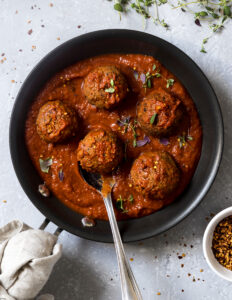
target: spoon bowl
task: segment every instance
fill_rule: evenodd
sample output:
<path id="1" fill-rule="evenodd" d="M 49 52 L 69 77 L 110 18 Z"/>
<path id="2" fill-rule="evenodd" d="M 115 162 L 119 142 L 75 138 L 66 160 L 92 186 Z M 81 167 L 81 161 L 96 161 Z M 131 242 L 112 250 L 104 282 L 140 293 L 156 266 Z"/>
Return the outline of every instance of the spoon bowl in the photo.
<path id="1" fill-rule="evenodd" d="M 112 188 L 114 184 L 113 178 L 109 176 L 106 177 L 99 174 L 90 173 L 83 169 L 78 162 L 79 171 L 84 180 L 90 185 L 99 191 L 102 195 L 107 212 L 112 232 L 117 258 L 119 268 L 120 272 L 120 277 L 122 296 L 122 300 L 142 300 L 142 297 L 135 279 L 126 256 L 117 223 L 114 211 L 111 195 Z"/>

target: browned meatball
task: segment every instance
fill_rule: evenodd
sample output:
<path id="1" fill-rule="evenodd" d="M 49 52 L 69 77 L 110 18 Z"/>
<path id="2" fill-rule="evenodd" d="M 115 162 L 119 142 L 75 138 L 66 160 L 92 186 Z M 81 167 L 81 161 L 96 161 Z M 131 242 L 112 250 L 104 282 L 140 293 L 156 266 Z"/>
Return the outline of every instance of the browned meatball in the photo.
<path id="1" fill-rule="evenodd" d="M 40 109 L 37 118 L 36 123 L 37 127 L 37 131 L 41 138 L 48 143 L 55 143 L 64 141 L 72 136 L 74 136 L 77 130 L 78 126 L 77 116 L 75 111 L 70 107 L 66 104 L 61 101 L 57 100 L 52 100 L 54 101 L 49 101 L 44 104 Z"/>
<path id="2" fill-rule="evenodd" d="M 141 154 L 134 162 L 131 169 L 130 173 L 130 177 L 133 185 L 136 190 L 142 194 L 150 196 L 155 199 L 163 199 L 176 189 L 180 180 L 180 172 L 173 158 L 168 152 L 164 151 L 156 151 L 154 152 L 146 152 Z"/>
<path id="3" fill-rule="evenodd" d="M 80 141 L 77 151 L 77 159 L 80 163 L 83 169 L 87 170 L 88 172 L 97 173 L 109 173 L 118 166 L 123 156 L 122 146 L 117 137 L 112 131 L 108 130 L 101 129 L 97 129 L 89 132 L 82 141 Z"/>
<path id="4" fill-rule="evenodd" d="M 181 106 L 181 101 L 175 98 L 170 94 L 164 90 L 160 88 L 149 95 L 140 102 L 137 107 L 137 114 L 138 120 L 143 130 L 147 133 L 154 136 L 164 136 L 169 134 L 175 129 L 179 122 L 183 114 Z"/>
<path id="5" fill-rule="evenodd" d="M 108 109 L 118 104 L 122 100 L 124 99 L 127 93 L 128 89 L 127 81 L 124 76 L 119 69 L 114 66 L 100 66 L 93 70 L 85 77 L 83 88 L 83 92 L 89 103 L 94 105 L 99 108 L 104 108 Z"/>

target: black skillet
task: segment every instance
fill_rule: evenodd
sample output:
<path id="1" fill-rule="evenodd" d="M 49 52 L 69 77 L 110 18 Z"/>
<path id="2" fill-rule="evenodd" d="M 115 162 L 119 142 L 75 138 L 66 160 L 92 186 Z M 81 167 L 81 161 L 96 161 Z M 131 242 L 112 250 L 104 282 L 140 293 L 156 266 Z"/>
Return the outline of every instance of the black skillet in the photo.
<path id="1" fill-rule="evenodd" d="M 82 216 L 71 210 L 54 197 L 45 198 L 38 193 L 38 185 L 42 182 L 29 157 L 24 138 L 24 128 L 28 109 L 39 91 L 50 78 L 57 72 L 68 66 L 86 58 L 107 53 L 136 53 L 154 56 L 168 69 L 178 77 L 186 88 L 195 102 L 201 121 L 203 129 L 203 144 L 201 157 L 198 166 L 190 184 L 184 193 L 174 203 L 151 215 L 136 219 L 118 222 L 123 241 L 128 242 L 148 238 L 167 230 L 182 220 L 198 205 L 209 189 L 215 178 L 221 159 L 223 147 L 223 124 L 221 112 L 217 98 L 209 82 L 198 66 L 183 52 L 171 44 L 157 37 L 142 32 L 127 30 L 112 29 L 93 32 L 71 39 L 55 49 L 39 62 L 26 79 L 19 92 L 12 112 L 10 126 L 10 152 L 17 177 L 28 197 L 43 215 L 61 228 L 81 237 L 101 242 L 112 242 L 112 235 L 108 222 L 102 221 L 97 221 L 97 226 L 90 228 L 83 227 L 81 222 Z"/>

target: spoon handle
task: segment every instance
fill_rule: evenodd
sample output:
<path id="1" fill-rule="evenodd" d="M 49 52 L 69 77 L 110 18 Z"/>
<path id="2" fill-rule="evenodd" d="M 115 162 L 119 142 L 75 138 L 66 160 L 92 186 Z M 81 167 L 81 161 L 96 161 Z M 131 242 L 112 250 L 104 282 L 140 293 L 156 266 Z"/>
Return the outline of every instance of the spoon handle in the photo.
<path id="1" fill-rule="evenodd" d="M 107 193 L 107 197 L 103 197 L 104 201 L 107 211 L 108 215 L 113 236 L 116 252 L 119 267 L 120 273 L 121 284 L 122 296 L 122 300 L 142 300 L 142 297 L 131 269 L 128 261 L 126 257 L 119 230 L 117 222 L 115 216 L 111 197 L 111 193 Z"/>

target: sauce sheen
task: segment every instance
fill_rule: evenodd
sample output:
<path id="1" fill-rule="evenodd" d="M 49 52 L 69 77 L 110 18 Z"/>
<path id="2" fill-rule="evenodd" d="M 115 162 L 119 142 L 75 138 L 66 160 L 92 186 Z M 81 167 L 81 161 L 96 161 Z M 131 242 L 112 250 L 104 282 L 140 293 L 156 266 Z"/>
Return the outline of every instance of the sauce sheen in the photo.
<path id="1" fill-rule="evenodd" d="M 202 141 L 202 129 L 196 108 L 191 98 L 179 80 L 157 61 L 153 57 L 136 54 L 108 54 L 81 61 L 65 69 L 51 78 L 32 104 L 27 117 L 25 132 L 26 142 L 30 156 L 43 181 L 56 197 L 66 205 L 77 212 L 95 219 L 108 219 L 103 200 L 99 192 L 85 182 L 78 170 L 76 150 L 79 142 L 90 130 L 98 128 L 112 129 L 126 146 L 124 150 L 126 158 L 113 173 L 115 184 L 113 188 L 113 201 L 116 202 L 119 198 L 123 199 L 124 212 L 115 209 L 117 219 L 137 218 L 150 214 L 173 202 L 184 190 L 191 180 L 200 157 Z M 130 115 L 132 122 L 136 117 L 136 106 L 137 102 L 154 90 L 161 87 L 183 102 L 184 110 L 184 115 L 176 131 L 168 137 L 169 145 L 163 145 L 157 137 L 149 136 L 151 141 L 143 147 L 133 147 L 133 133 L 130 127 L 125 133 L 124 127 L 118 125 L 118 121 Z M 164 199 L 153 199 L 136 192 L 130 182 L 129 173 L 134 159 L 138 157 L 141 152 L 160 150 L 168 151 L 172 155 L 181 171 L 181 178 L 180 183 L 176 191 Z M 127 97 L 116 107 L 110 110 L 99 109 L 88 103 L 82 92 L 82 86 L 84 78 L 92 69 L 103 65 L 115 65 L 125 76 L 128 82 L 129 90 Z M 77 136 L 61 144 L 49 144 L 39 138 L 36 128 L 36 120 L 40 107 L 49 100 L 60 100 L 74 108 L 79 115 Z M 148 72 L 153 73 L 152 69 L 154 64 L 162 77 L 152 79 L 152 88 L 144 88 L 140 75 Z M 48 173 L 43 173 L 40 168 L 39 158 L 45 159 L 49 157 L 53 158 L 53 163 Z M 140 127 L 136 128 L 137 140 L 142 140 L 146 135 Z M 183 147 L 179 144 L 182 136 L 190 136 L 192 140 L 187 140 Z M 174 85 L 167 88 L 166 79 L 174 79 Z M 62 168 L 64 177 L 62 182 L 59 178 L 59 172 Z M 135 69 L 138 74 L 138 79 L 134 76 Z M 48 197 L 43 201 L 49 201 Z"/>

